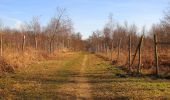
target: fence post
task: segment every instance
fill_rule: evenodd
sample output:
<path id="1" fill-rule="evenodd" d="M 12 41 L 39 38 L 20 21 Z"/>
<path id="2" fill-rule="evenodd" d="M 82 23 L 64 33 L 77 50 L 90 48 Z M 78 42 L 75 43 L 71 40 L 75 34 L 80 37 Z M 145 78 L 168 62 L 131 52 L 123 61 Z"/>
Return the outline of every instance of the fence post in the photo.
<path id="1" fill-rule="evenodd" d="M 0 52 L 1 57 L 3 54 L 3 37 L 1 32 L 0 37 L 0 48 L 1 46 Z"/>
<path id="2" fill-rule="evenodd" d="M 131 72 L 131 33 L 129 36 L 129 67 L 128 65 L 129 69 L 129 72 Z"/>
<path id="3" fill-rule="evenodd" d="M 141 49 L 144 36 L 145 35 L 142 35 L 139 48 L 139 52 L 137 53 L 139 53 L 138 66 L 138 71 L 137 71 L 139 75 L 141 72 Z"/>
<path id="4" fill-rule="evenodd" d="M 25 49 L 25 40 L 26 36 L 24 34 L 23 36 L 23 40 L 22 47 L 22 51 L 26 50 Z"/>
<path id="5" fill-rule="evenodd" d="M 157 40 L 157 36 L 158 35 L 154 34 L 154 54 L 155 58 L 156 70 L 156 75 L 159 76 L 159 71 L 158 58 L 157 45 L 158 41 Z"/>
<path id="6" fill-rule="evenodd" d="M 110 59 L 112 63 L 113 59 L 112 60 L 113 53 L 113 42 L 111 42 L 111 45 L 110 50 L 111 54 Z"/>
<path id="7" fill-rule="evenodd" d="M 118 53 L 117 60 L 119 63 L 120 52 L 121 40 L 123 39 L 119 39 L 118 46 Z"/>

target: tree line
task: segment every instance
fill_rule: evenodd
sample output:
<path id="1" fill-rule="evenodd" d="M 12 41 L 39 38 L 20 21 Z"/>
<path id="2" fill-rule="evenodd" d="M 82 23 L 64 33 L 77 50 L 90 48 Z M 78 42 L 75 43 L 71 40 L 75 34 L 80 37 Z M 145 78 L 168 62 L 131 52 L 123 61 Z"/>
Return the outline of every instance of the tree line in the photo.
<path id="1" fill-rule="evenodd" d="M 138 52 L 143 52 L 142 55 L 139 55 L 140 62 L 140 66 L 147 68 L 151 68 L 155 65 L 154 58 L 154 35 L 157 35 L 158 39 L 157 41 L 159 42 L 163 42 L 165 44 L 169 44 L 170 42 L 170 10 L 168 10 L 165 14 L 164 18 L 162 19 L 161 19 L 160 23 L 154 24 L 149 30 L 145 28 L 145 26 L 141 29 L 139 30 L 137 26 L 135 24 L 129 25 L 128 22 L 124 22 L 124 24 L 120 24 L 120 23 L 113 19 L 112 15 L 109 16 L 108 21 L 105 25 L 103 29 L 95 31 L 91 35 L 88 40 L 87 50 L 91 51 L 89 52 L 94 52 L 98 54 L 103 54 L 112 61 L 116 60 L 116 62 L 122 65 L 128 66 L 132 61 L 131 57 L 128 56 L 132 54 L 132 57 L 137 56 L 135 55 L 137 47 L 140 46 L 140 51 Z M 169 60 L 170 57 L 169 54 L 170 45 L 158 45 L 158 50 L 160 58 L 159 63 L 165 63 L 164 60 Z M 168 66 L 164 69 L 169 69 L 169 64 L 167 63 L 170 61 L 166 61 L 166 64 L 164 64 Z M 137 65 L 133 66 L 136 68 Z M 129 52 L 129 48 L 130 50 L 132 52 Z M 141 58 L 143 58 L 142 60 L 141 62 Z M 139 43 L 144 42 L 141 44 Z M 133 59 L 136 60 L 136 58 Z"/>
<path id="2" fill-rule="evenodd" d="M 20 26 L 20 30 L 14 29 L 9 28 L 4 26 L 2 20 L 0 23 L 0 33 L 1 51 L 1 55 L 3 55 L 3 50 L 10 49 L 14 51 L 15 52 L 25 51 L 28 48 L 32 48 L 36 50 L 45 51 L 51 53 L 55 50 L 59 50 L 65 48 L 76 51 L 82 50 L 83 46 L 82 35 L 79 33 L 74 32 L 72 21 L 66 14 L 66 10 L 64 9 L 58 8 L 56 13 L 55 16 L 52 17 L 46 26 L 42 26 L 40 22 L 40 18 L 36 16 L 32 18 L 33 19 L 29 22 L 26 22 Z"/>
<path id="3" fill-rule="evenodd" d="M 115 20 L 114 20 L 112 15 L 109 16 L 108 21 L 105 25 L 103 29 L 94 31 L 90 37 L 86 40 L 82 40 L 82 36 L 80 32 L 76 33 L 74 30 L 73 24 L 71 18 L 68 17 L 65 9 L 58 8 L 56 14 L 48 21 L 47 25 L 43 26 L 40 22 L 40 18 L 36 16 L 32 18 L 32 20 L 21 25 L 19 30 L 15 29 L 12 29 L 8 27 L 4 27 L 3 23 L 0 20 L 0 55 L 3 56 L 4 50 L 9 50 L 14 52 L 23 52 L 30 48 L 35 50 L 40 51 L 51 53 L 57 50 L 62 50 L 66 48 L 73 51 L 88 51 L 99 54 L 103 54 L 105 56 L 110 60 L 124 66 L 129 66 L 129 70 L 138 68 L 138 72 L 140 72 L 141 68 L 146 67 L 144 68 L 148 69 L 152 68 L 155 63 L 153 54 L 155 47 L 153 46 L 158 44 L 153 41 L 156 34 L 158 43 L 162 43 L 163 45 L 158 45 L 158 51 L 159 55 L 158 55 L 161 59 L 157 63 L 167 66 L 166 68 L 162 67 L 166 72 L 169 68 L 169 64 L 167 60 L 170 59 L 169 52 L 170 45 L 165 45 L 170 42 L 170 10 L 167 10 L 165 14 L 163 19 L 161 19 L 160 23 L 154 24 L 148 31 L 144 26 L 140 31 L 135 24 L 129 25 L 128 22 L 124 22 L 124 24 L 121 24 Z M 138 56 L 139 61 L 135 58 L 138 52 L 140 52 Z"/>

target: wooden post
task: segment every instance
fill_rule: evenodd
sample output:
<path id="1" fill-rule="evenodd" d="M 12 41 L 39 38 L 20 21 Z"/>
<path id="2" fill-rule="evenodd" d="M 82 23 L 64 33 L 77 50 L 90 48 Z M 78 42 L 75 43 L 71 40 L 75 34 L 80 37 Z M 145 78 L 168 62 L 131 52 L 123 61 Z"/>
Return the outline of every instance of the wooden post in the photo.
<path id="1" fill-rule="evenodd" d="M 1 57 L 3 54 L 3 37 L 1 32 L 0 37 L 1 40 L 0 41 L 1 43 L 0 42 L 1 47 L 0 51 Z"/>
<path id="2" fill-rule="evenodd" d="M 129 67 L 128 65 L 129 69 L 129 72 L 131 72 L 131 35 L 129 35 Z"/>
<path id="3" fill-rule="evenodd" d="M 109 59 L 112 63 L 112 57 L 111 59 L 112 55 L 112 51 L 109 47 L 109 53 L 110 51 L 109 57 Z"/>
<path id="4" fill-rule="evenodd" d="M 110 58 L 108 56 L 108 47 L 106 43 L 106 58 Z"/>
<path id="5" fill-rule="evenodd" d="M 118 53 L 117 60 L 119 63 L 120 52 L 121 40 L 122 39 L 119 39 L 118 46 Z"/>
<path id="6" fill-rule="evenodd" d="M 113 42 L 112 40 L 111 49 L 111 63 L 113 60 Z"/>
<path id="7" fill-rule="evenodd" d="M 23 40 L 22 47 L 22 51 L 26 50 L 25 49 L 25 40 L 26 36 L 24 34 L 23 36 Z"/>
<path id="8" fill-rule="evenodd" d="M 35 37 L 35 48 L 37 51 L 38 47 L 38 39 L 36 35 Z"/>
<path id="9" fill-rule="evenodd" d="M 131 65 L 133 65 L 135 59 L 140 47 L 143 40 L 144 35 L 142 35 L 140 39 L 140 41 L 137 47 L 133 58 L 132 61 Z"/>
<path id="10" fill-rule="evenodd" d="M 154 34 L 154 53 L 155 59 L 156 71 L 156 75 L 159 76 L 159 71 L 158 58 L 157 45 L 157 41 L 158 43 L 157 39 L 157 35 L 155 34 Z"/>
<path id="11" fill-rule="evenodd" d="M 138 64 L 138 68 L 137 73 L 140 74 L 141 74 L 141 49 L 144 36 L 145 35 L 142 35 L 139 48 L 139 53 L 138 51 L 139 55 Z"/>
<path id="12" fill-rule="evenodd" d="M 107 44 L 106 43 L 104 44 L 105 48 L 106 58 L 107 56 Z"/>
<path id="13" fill-rule="evenodd" d="M 52 41 L 50 41 L 50 53 L 52 53 Z"/>

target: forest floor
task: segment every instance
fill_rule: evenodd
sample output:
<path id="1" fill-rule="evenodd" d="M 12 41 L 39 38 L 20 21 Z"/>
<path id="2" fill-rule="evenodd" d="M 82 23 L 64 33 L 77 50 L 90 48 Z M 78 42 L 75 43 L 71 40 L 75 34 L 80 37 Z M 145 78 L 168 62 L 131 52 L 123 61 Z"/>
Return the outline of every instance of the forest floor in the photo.
<path id="1" fill-rule="evenodd" d="M 91 54 L 79 52 L 80 53 L 69 53 L 63 54 L 58 57 L 48 60 L 42 61 L 36 64 L 33 64 L 29 66 L 22 68 L 14 74 L 5 75 L 0 77 L 0 99 L 5 99 L 10 100 L 16 99 L 41 100 L 49 100 L 53 99 L 69 100 L 87 100 L 98 99 L 105 100 L 111 99 L 120 100 L 137 99 L 141 100 L 142 99 L 170 99 L 170 80 L 162 79 L 153 79 L 149 77 L 128 77 L 120 76 L 125 73 L 119 67 L 110 65 L 108 62 Z"/>

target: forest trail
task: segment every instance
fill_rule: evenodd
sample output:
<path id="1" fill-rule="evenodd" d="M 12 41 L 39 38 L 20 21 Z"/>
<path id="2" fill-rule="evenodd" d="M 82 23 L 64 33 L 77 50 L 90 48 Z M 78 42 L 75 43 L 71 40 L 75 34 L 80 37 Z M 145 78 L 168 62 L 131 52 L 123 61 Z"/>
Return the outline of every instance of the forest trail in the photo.
<path id="1" fill-rule="evenodd" d="M 92 99 L 91 94 L 90 88 L 91 90 L 90 85 L 88 82 L 88 79 L 86 78 L 85 73 L 87 65 L 86 65 L 88 57 L 86 56 L 88 55 L 85 55 L 81 66 L 80 73 L 80 77 L 76 78 L 77 84 L 78 82 L 76 92 L 77 98 L 78 100 L 85 99 L 91 100 Z"/>
<path id="2" fill-rule="evenodd" d="M 38 63 L 30 65 L 26 67 L 21 68 L 20 71 L 16 71 L 16 73 L 0 77 L 0 100 L 16 100 L 14 99 L 44 100 L 92 100 L 125 100 L 133 99 L 137 100 L 152 99 L 156 100 L 159 99 L 161 100 L 164 99 L 170 100 L 170 80 L 164 80 L 160 79 L 154 80 L 148 77 L 130 77 L 126 76 L 126 73 L 116 66 L 110 65 L 110 63 L 100 58 L 95 55 L 84 52 L 74 52 L 72 53 L 66 53 L 58 55 L 57 57 L 52 59 L 41 61 Z M 124 77 L 120 77 L 123 75 Z"/>

